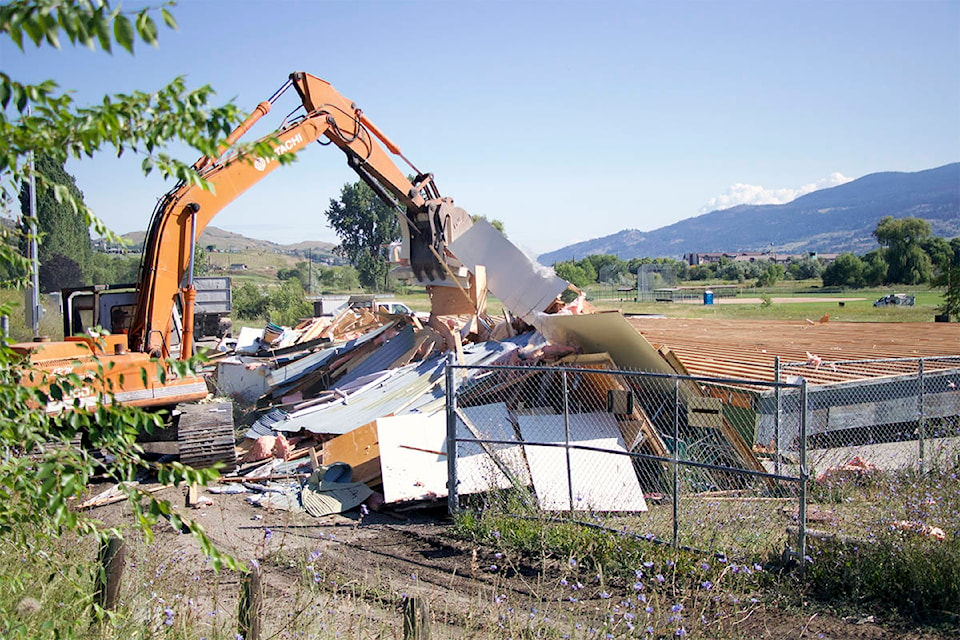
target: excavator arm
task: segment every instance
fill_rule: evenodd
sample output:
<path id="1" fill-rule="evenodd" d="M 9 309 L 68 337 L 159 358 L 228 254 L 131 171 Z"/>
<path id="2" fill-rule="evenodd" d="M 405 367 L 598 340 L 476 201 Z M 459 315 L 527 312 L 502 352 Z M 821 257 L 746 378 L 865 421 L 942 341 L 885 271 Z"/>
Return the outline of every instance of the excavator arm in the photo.
<path id="1" fill-rule="evenodd" d="M 160 200 L 152 218 L 145 241 L 138 283 L 138 299 L 129 335 L 129 349 L 167 358 L 171 354 L 172 310 L 180 297 L 184 310 L 181 358 L 192 353 L 193 307 L 193 257 L 198 236 L 222 209 L 280 165 L 279 156 L 297 151 L 324 136 L 346 154 L 349 166 L 387 203 L 396 208 L 401 217 L 402 242 L 401 257 L 408 260 L 417 279 L 428 284 L 446 282 L 452 266 L 459 266 L 444 248 L 471 225 L 470 215 L 439 194 L 432 177 L 417 170 L 403 156 L 399 148 L 374 126 L 363 112 L 322 79 L 297 71 L 268 101 L 263 102 L 227 139 L 220 158 L 201 158 L 193 167 L 210 189 L 191 183 L 180 183 Z M 271 110 L 271 105 L 292 85 L 298 93 L 305 112 L 262 139 L 273 143 L 273 157 L 245 157 L 229 150 L 254 124 Z M 389 155 L 400 157 L 415 171 L 412 183 Z"/>

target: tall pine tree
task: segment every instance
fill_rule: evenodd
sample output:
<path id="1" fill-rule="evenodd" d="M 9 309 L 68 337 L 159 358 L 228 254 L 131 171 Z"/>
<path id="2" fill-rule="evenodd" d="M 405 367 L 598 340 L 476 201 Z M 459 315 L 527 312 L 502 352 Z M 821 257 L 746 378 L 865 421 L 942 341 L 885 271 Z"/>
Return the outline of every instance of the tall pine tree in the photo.
<path id="1" fill-rule="evenodd" d="M 73 211 L 69 204 L 57 202 L 52 186 L 45 188 L 37 184 L 36 204 L 37 230 L 40 238 L 38 252 L 40 267 L 41 290 L 46 292 L 84 284 L 83 277 L 91 262 L 93 251 L 88 226 L 84 215 Z M 64 185 L 75 198 L 82 201 L 82 194 L 76 185 L 75 178 L 65 170 L 63 164 L 45 155 L 38 155 L 35 160 L 35 167 L 48 183 Z M 30 185 L 25 181 L 21 185 L 19 196 L 23 223 L 24 238 L 27 231 L 26 217 L 30 210 Z M 21 244 L 24 249 L 26 243 L 25 238 Z"/>

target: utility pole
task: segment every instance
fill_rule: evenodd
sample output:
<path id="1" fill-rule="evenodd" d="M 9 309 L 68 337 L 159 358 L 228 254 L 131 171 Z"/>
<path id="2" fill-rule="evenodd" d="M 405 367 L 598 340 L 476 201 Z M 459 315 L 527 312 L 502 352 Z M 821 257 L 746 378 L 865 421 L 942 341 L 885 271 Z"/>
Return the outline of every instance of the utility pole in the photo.
<path id="1" fill-rule="evenodd" d="M 29 230 L 30 236 L 28 246 L 28 256 L 31 261 L 31 285 L 29 289 L 29 299 L 27 303 L 27 323 L 32 326 L 34 339 L 40 338 L 39 323 L 42 311 L 39 300 L 39 264 L 37 234 L 36 186 L 34 153 L 32 150 L 29 155 Z"/>

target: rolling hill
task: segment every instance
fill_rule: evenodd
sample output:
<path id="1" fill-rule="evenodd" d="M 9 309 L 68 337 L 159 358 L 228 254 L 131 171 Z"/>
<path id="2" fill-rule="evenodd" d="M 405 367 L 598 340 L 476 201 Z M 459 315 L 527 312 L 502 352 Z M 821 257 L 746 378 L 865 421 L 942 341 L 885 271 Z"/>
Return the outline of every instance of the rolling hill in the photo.
<path id="1" fill-rule="evenodd" d="M 305 241 L 289 245 L 282 245 L 269 241 L 250 238 L 240 234 L 228 231 L 209 225 L 202 233 L 198 241 L 199 246 L 206 247 L 215 246 L 218 252 L 259 252 L 292 254 L 306 256 L 309 250 L 317 260 L 324 257 L 333 257 L 334 244 L 320 241 Z M 146 235 L 145 231 L 129 232 L 123 235 L 133 246 L 137 247 L 141 246 Z"/>
<path id="2" fill-rule="evenodd" d="M 885 216 L 922 218 L 928 220 L 935 235 L 949 238 L 960 235 L 960 162 L 914 173 L 886 172 L 871 174 L 843 185 L 814 192 L 783 205 L 743 205 L 711 212 L 647 232 L 630 229 L 611 235 L 581 242 L 542 255 L 537 259 L 545 265 L 595 254 L 615 254 L 624 260 L 636 257 L 682 257 L 685 253 L 735 251 L 768 251 L 837 253 L 847 251 L 862 254 L 877 246 L 871 234 L 879 220 Z"/>

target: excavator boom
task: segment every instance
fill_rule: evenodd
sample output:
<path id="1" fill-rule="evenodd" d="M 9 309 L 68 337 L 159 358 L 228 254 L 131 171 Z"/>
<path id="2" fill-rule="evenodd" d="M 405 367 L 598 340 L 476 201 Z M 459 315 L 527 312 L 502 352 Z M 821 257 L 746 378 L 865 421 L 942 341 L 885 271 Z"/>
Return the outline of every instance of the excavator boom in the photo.
<path id="1" fill-rule="evenodd" d="M 280 165 L 279 156 L 296 152 L 324 136 L 347 155 L 348 165 L 400 214 L 403 240 L 402 257 L 409 260 L 415 277 L 427 283 L 446 281 L 451 270 L 440 262 L 447 259 L 444 246 L 472 224 L 469 215 L 439 195 L 431 175 L 418 172 L 412 183 L 389 155 L 404 159 L 398 146 L 385 136 L 354 103 L 346 99 L 326 81 L 299 71 L 269 100 L 262 103 L 228 138 L 225 145 L 236 144 L 257 120 L 269 112 L 271 104 L 291 85 L 298 93 L 305 113 L 262 139 L 273 143 L 274 156 L 250 158 L 224 149 L 221 158 L 202 158 L 193 166 L 210 189 L 191 183 L 180 183 L 160 200 L 147 231 L 139 280 L 139 297 L 129 335 L 129 349 L 159 357 L 171 356 L 174 327 L 171 314 L 179 297 L 184 304 L 184 329 L 180 352 L 184 358 L 192 351 L 192 335 L 193 257 L 197 237 L 224 207 Z"/>

